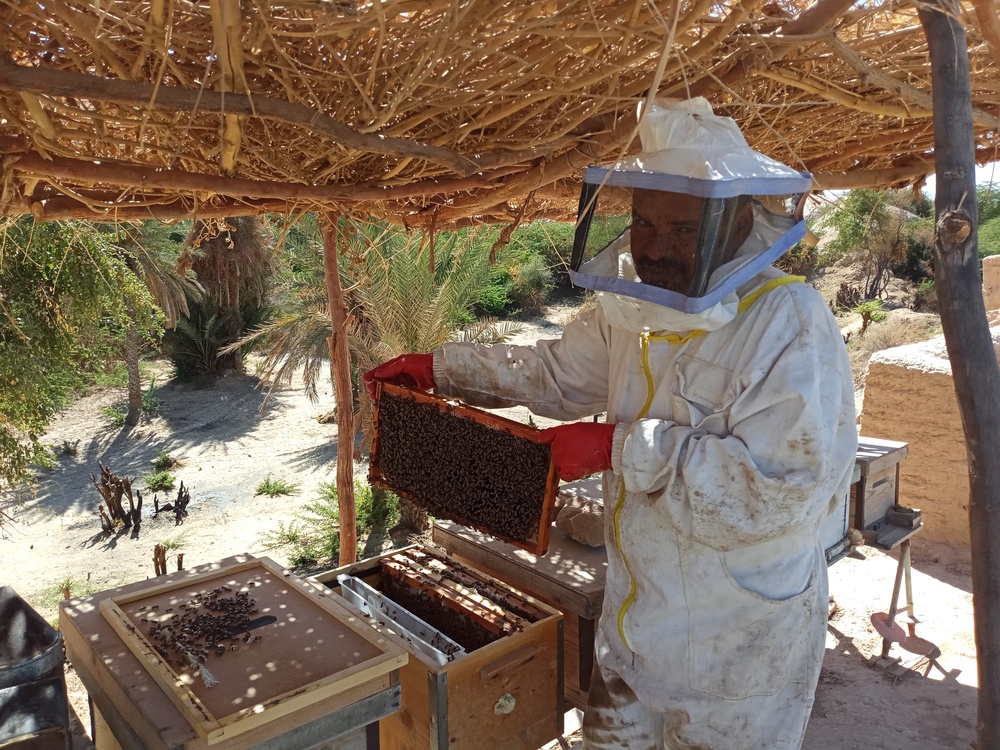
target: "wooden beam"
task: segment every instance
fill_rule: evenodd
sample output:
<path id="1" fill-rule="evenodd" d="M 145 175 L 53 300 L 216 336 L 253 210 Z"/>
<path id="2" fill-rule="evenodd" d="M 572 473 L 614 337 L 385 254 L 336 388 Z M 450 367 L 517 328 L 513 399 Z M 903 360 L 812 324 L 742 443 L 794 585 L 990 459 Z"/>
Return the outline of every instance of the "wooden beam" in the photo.
<path id="1" fill-rule="evenodd" d="M 779 30 L 781 35 L 801 35 L 812 34 L 828 27 L 832 24 L 855 4 L 853 0 L 818 0 L 815 4 L 804 10 L 795 18 L 784 24 Z"/>
<path id="2" fill-rule="evenodd" d="M 221 72 L 218 90 L 224 93 L 246 93 L 246 84 L 243 69 L 242 44 L 242 19 L 239 0 L 211 0 L 211 13 L 217 60 Z M 224 117 L 223 139 L 221 159 L 222 172 L 227 175 L 234 174 L 242 137 L 240 116 L 226 113 Z"/>
<path id="3" fill-rule="evenodd" d="M 271 200 L 303 200 L 337 202 L 375 201 L 443 194 L 487 187 L 491 184 L 481 177 L 447 180 L 426 180 L 406 185 L 383 187 L 367 185 L 316 185 L 256 180 L 117 163 L 55 157 L 49 159 L 30 151 L 10 160 L 9 168 L 23 174 L 72 180 L 85 184 L 104 184 L 145 189 L 218 193 L 238 197 Z"/>
<path id="4" fill-rule="evenodd" d="M 805 45 L 807 41 L 801 39 L 781 45 L 777 50 L 770 40 L 782 36 L 795 36 L 799 37 L 811 35 L 830 27 L 840 17 L 854 5 L 854 0 L 818 0 L 814 4 L 786 23 L 779 30 L 780 34 L 762 37 L 766 41 L 763 46 L 769 57 L 768 62 L 773 64 L 788 56 Z M 719 91 L 724 90 L 741 78 L 746 77 L 757 64 L 757 54 L 751 49 L 744 53 L 735 55 L 723 70 L 712 76 L 705 76 L 691 82 L 688 95 L 710 97 Z"/>
<path id="5" fill-rule="evenodd" d="M 328 341 L 331 354 L 331 374 L 334 384 L 337 413 L 337 487 L 340 545 L 339 562 L 341 566 L 353 563 L 357 558 L 357 538 L 354 487 L 354 451 L 355 437 L 353 388 L 351 382 L 351 363 L 348 335 L 348 314 L 340 282 L 338 257 L 339 215 L 327 213 L 323 228 L 323 256 L 332 333 Z"/>
<path id="6" fill-rule="evenodd" d="M 830 164 L 836 163 L 848 158 L 866 153 L 905 141 L 912 145 L 921 140 L 933 138 L 933 128 L 931 120 L 920 123 L 915 127 L 892 131 L 882 136 L 860 135 L 854 135 L 858 140 L 826 154 L 805 160 L 804 166 L 811 171 L 817 171 Z"/>
<path id="7" fill-rule="evenodd" d="M 875 189 L 896 187 L 913 182 L 936 172 L 935 154 L 930 154 L 923 157 L 918 157 L 906 163 L 883 169 L 839 171 L 817 171 L 812 174 L 814 183 L 813 190 L 856 189 L 866 188 Z M 995 151 L 991 149 L 979 149 L 973 151 L 974 163 L 986 163 L 995 159 Z"/>
<path id="8" fill-rule="evenodd" d="M 931 117 L 931 109 L 918 106 L 908 107 L 886 102 L 874 101 L 862 96 L 831 87 L 825 83 L 806 77 L 806 74 L 790 69 L 782 69 L 775 66 L 757 70 L 756 74 L 786 86 L 799 89 L 808 93 L 821 97 L 831 103 L 865 113 L 905 120 L 911 120 Z"/>
<path id="9" fill-rule="evenodd" d="M 372 133 L 361 133 L 315 109 L 294 103 L 261 95 L 250 95 L 149 84 L 72 72 L 14 65 L 0 60 L 0 90 L 20 93 L 25 91 L 42 94 L 177 110 L 236 114 L 275 120 L 303 126 L 330 138 L 345 148 L 403 158 L 420 158 L 446 167 L 459 174 L 470 175 L 478 168 L 474 161 L 451 150 L 401 138 Z"/>
<path id="10" fill-rule="evenodd" d="M 813 191 L 856 189 L 875 189 L 888 188 L 914 181 L 934 172 L 934 164 L 921 161 L 912 164 L 884 169 L 823 172 L 813 172 Z"/>
<path id="11" fill-rule="evenodd" d="M 241 201 L 227 200 L 212 202 L 201 202 L 191 197 L 184 197 L 161 204 L 135 205 L 125 202 L 102 211 L 65 195 L 40 201 L 10 203 L 3 208 L 2 214 L 9 216 L 32 216 L 38 221 L 85 220 L 110 223 L 149 220 L 168 222 L 191 218 L 203 219 L 253 215 L 265 213 L 294 213 L 306 210 L 316 210 L 314 205 L 308 202 L 297 203 L 282 201 Z"/>
<path id="12" fill-rule="evenodd" d="M 928 111 L 932 109 L 932 96 L 865 63 L 861 56 L 832 33 L 825 39 L 834 52 L 871 83 Z M 1000 128 L 1000 118 L 974 107 L 972 111 L 974 123 L 990 129 Z"/>
<path id="13" fill-rule="evenodd" d="M 484 193 L 478 208 L 490 208 L 506 201 L 522 199 L 530 193 L 564 179 L 579 179 L 585 167 L 598 162 L 617 150 L 629 145 L 637 133 L 635 121 L 629 115 L 622 115 L 611 129 L 582 141 L 571 150 L 497 184 L 492 190 Z M 442 225 L 450 225 L 457 220 L 476 213 L 468 204 L 440 207 L 437 221 Z"/>
<path id="14" fill-rule="evenodd" d="M 20 98 L 34 121 L 38 127 L 39 131 L 43 137 L 49 140 L 55 139 L 57 132 L 51 120 L 41 104 L 38 97 L 29 93 L 24 92 L 20 92 Z"/>
<path id="15" fill-rule="evenodd" d="M 936 220 L 934 263 L 935 288 L 966 442 L 970 480 L 969 521 L 971 535 L 972 577 L 978 680 L 977 748 L 1000 748 L 1000 543 L 1000 409 L 1000 371 L 984 307 L 978 250 L 978 214 L 976 198 L 972 104 L 967 36 L 961 21 L 962 11 L 957 0 L 928 0 L 917 9 L 926 34 L 931 64 L 937 173 L 935 204 Z"/>
<path id="16" fill-rule="evenodd" d="M 979 26 L 980 32 L 991 50 L 995 63 L 1000 67 L 1000 20 L 997 6 L 993 0 L 973 0 L 974 9 Z"/>

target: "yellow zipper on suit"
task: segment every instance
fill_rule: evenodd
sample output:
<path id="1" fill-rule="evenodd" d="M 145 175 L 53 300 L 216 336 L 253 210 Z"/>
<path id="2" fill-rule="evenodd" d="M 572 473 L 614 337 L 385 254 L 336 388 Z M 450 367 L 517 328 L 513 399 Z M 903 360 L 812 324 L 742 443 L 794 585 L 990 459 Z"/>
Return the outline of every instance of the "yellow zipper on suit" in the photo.
<path id="1" fill-rule="evenodd" d="M 633 655 L 633 667 L 635 654 L 625 634 L 624 621 L 627 613 L 636 600 L 637 588 L 630 564 L 622 549 L 620 520 L 624 505 L 626 490 L 623 477 L 613 513 L 613 529 L 615 545 L 629 577 L 630 585 L 629 592 L 618 611 L 617 620 L 618 631 L 623 644 Z M 644 404 L 637 415 L 636 420 L 645 418 L 652 404 L 655 394 L 655 382 L 649 364 L 649 341 L 663 341 L 673 344 L 682 344 L 706 334 L 705 330 L 695 330 L 685 334 L 659 334 L 644 333 L 640 335 L 640 343 L 642 367 L 647 386 L 647 396 Z M 787 284 L 805 282 L 805 276 L 784 276 L 767 282 L 740 300 L 737 314 L 743 313 L 765 294 L 776 288 Z"/>

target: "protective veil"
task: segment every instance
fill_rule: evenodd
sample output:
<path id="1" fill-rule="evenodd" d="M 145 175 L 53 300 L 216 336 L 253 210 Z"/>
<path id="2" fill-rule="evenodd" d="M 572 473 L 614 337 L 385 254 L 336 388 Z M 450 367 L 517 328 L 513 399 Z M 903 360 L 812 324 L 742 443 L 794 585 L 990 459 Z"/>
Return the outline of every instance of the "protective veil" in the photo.
<path id="1" fill-rule="evenodd" d="M 636 332 L 647 330 L 712 330 L 733 320 L 739 303 L 735 290 L 769 266 L 807 233 L 805 223 L 788 214 L 794 206 L 793 196 L 807 192 L 812 178 L 752 150 L 732 119 L 715 116 L 707 100 L 699 97 L 691 100 L 654 102 L 641 120 L 639 130 L 643 152 L 609 167 L 590 167 L 586 170 L 571 275 L 575 285 L 598 291 L 598 298 L 612 325 L 623 325 Z M 635 188 L 693 195 L 704 199 L 694 282 L 686 295 L 640 282 L 633 263 L 626 234 L 580 267 L 587 232 L 605 188 L 626 192 Z M 752 195 L 766 201 L 770 211 L 757 201 L 752 241 L 744 243 L 736 259 L 725 258 L 721 247 L 727 241 L 735 198 Z"/>
<path id="2" fill-rule="evenodd" d="M 692 312 L 622 294 L 628 306 L 601 304 L 568 325 L 561 338 L 531 347 L 450 343 L 434 354 L 434 379 L 439 392 L 487 408 L 524 404 L 538 415 L 569 421 L 604 412 L 615 425 L 611 469 L 603 477 L 608 558 L 607 583 L 597 639 L 600 680 L 585 721 L 586 748 L 699 748 L 703 750 L 793 750 L 801 745 L 823 657 L 827 604 L 826 562 L 817 532 L 835 497 L 847 491 L 857 446 L 852 378 L 842 337 L 824 300 L 815 290 L 765 266 L 706 308 Z M 776 229 L 756 225 L 753 233 L 731 262 L 737 270 L 769 246 Z M 719 268 L 709 286 L 725 284 L 732 269 Z M 625 265 L 609 264 L 615 277 Z M 699 319 L 671 319 L 674 313 Z"/>

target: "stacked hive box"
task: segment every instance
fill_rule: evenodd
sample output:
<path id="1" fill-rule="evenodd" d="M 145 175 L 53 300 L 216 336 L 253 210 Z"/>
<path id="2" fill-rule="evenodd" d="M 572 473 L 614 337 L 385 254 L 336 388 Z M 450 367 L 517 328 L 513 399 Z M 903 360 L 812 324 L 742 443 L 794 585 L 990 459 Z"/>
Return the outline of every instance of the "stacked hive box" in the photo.
<path id="1" fill-rule="evenodd" d="M 562 734 L 562 683 L 563 625 L 560 613 L 481 572 L 425 547 L 410 547 L 317 575 L 313 582 L 343 594 L 338 576 L 356 577 L 423 620 L 431 628 L 464 646 L 464 653 L 447 654 L 446 659 L 435 659 L 385 614 L 374 611 L 366 618 L 384 637 L 396 639 L 410 654 L 410 660 L 400 673 L 401 711 L 379 722 L 381 750 L 475 750 L 486 747 L 537 748 Z"/>

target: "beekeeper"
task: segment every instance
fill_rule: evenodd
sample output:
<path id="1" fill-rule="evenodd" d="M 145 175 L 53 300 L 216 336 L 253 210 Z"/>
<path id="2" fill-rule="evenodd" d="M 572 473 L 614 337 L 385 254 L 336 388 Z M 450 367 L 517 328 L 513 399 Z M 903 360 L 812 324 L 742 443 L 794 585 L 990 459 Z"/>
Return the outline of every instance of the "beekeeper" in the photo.
<path id="1" fill-rule="evenodd" d="M 803 195 L 811 178 L 751 150 L 732 119 L 715 116 L 706 99 L 651 104 L 640 123 L 641 154 L 610 166 L 587 168 L 574 256 L 578 261 L 602 197 L 630 190 L 631 229 L 572 273 L 575 284 L 597 291 L 598 305 L 567 326 L 561 338 L 527 346 L 448 344 L 432 354 L 404 355 L 366 374 L 365 381 L 388 380 L 490 408 L 522 404 L 538 415 L 568 421 L 606 412 L 607 423 L 581 422 L 544 430 L 563 480 L 603 471 L 608 562 L 606 592 L 597 637 L 597 657 L 584 724 L 584 748 L 697 748 L 705 750 L 781 750 L 801 747 L 823 658 L 828 601 L 826 563 L 817 528 L 849 484 L 857 445 L 852 379 L 843 339 L 823 298 L 810 287 L 770 266 L 806 232 L 780 196 Z"/>

